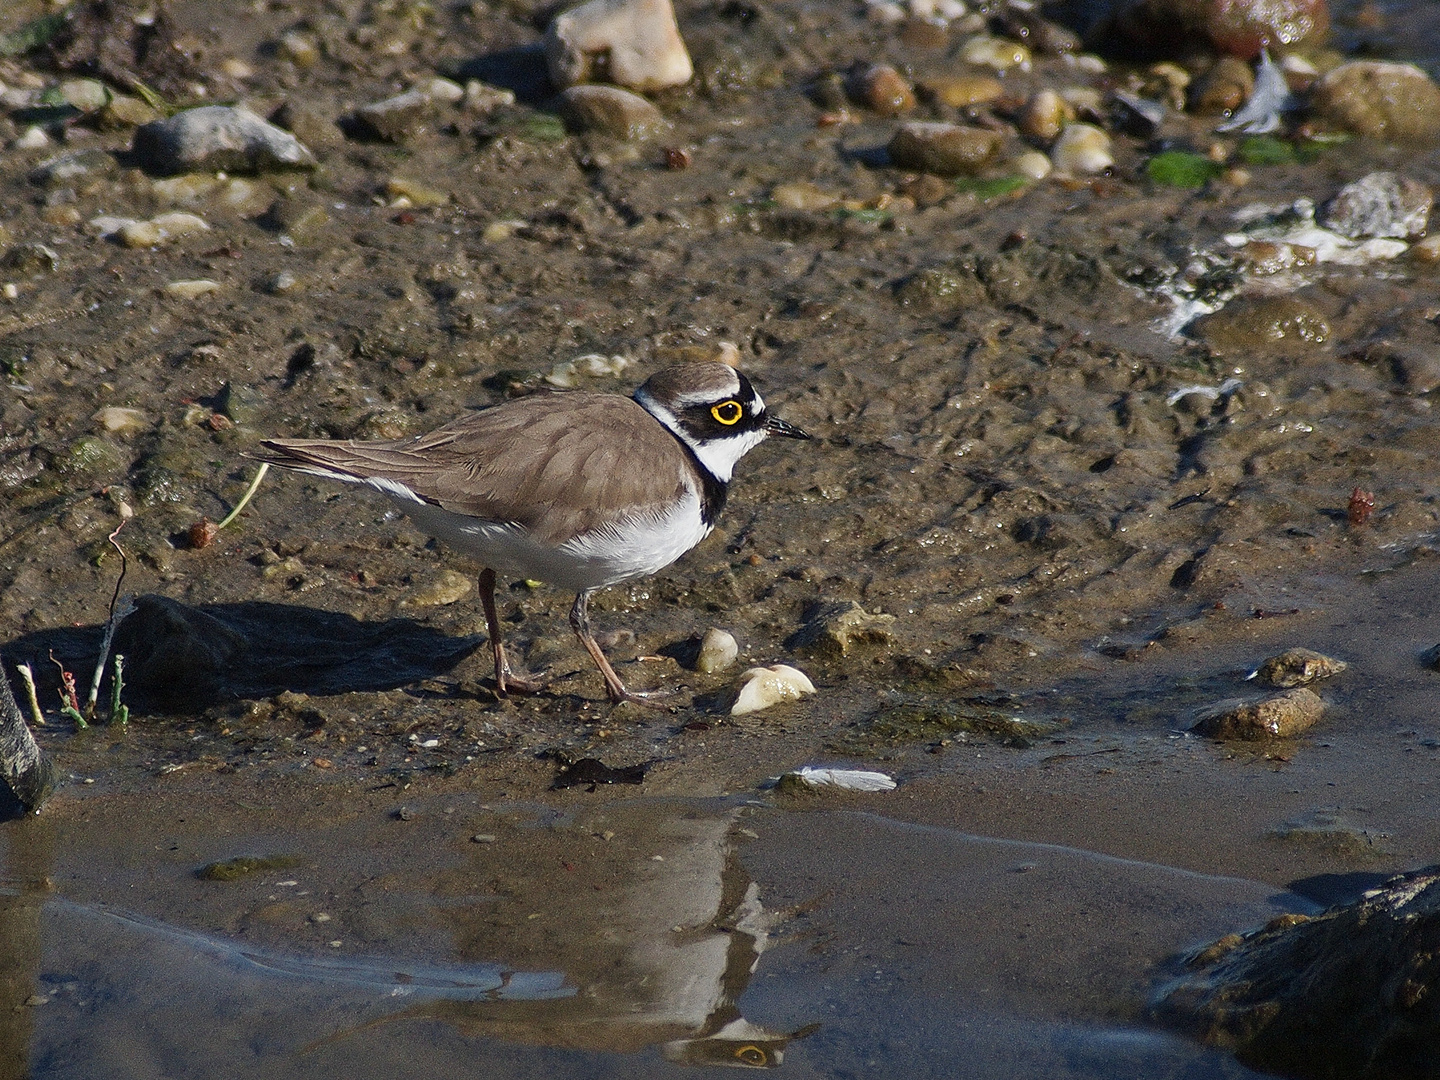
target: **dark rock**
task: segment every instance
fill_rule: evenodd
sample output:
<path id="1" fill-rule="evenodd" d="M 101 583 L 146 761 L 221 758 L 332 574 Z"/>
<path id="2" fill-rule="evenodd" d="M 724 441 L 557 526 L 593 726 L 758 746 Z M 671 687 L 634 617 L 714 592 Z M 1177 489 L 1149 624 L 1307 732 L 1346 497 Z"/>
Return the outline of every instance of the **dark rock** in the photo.
<path id="1" fill-rule="evenodd" d="M 937 122 L 912 122 L 901 125 L 886 147 L 892 163 L 898 167 L 947 176 L 977 173 L 996 156 L 1002 144 L 1001 134 L 987 129 Z"/>
<path id="2" fill-rule="evenodd" d="M 1152 1018 L 1213 1044 L 1229 1048 L 1249 1067 L 1293 1077 L 1359 1080 L 1410 1080 L 1440 1076 L 1440 964 L 1435 943 L 1440 940 L 1440 868 L 1432 867 L 1394 877 L 1356 902 L 1332 908 L 1318 917 L 1280 916 L 1264 928 L 1238 939 L 1231 935 L 1190 959 L 1191 970 L 1161 988 L 1149 1010 Z"/>
<path id="3" fill-rule="evenodd" d="M 855 647 L 889 645 L 893 639 L 891 628 L 896 619 L 892 615 L 867 613 L 852 600 L 817 605 L 807 612 L 806 623 L 785 643 L 788 649 L 836 658 L 845 656 Z"/>
<path id="4" fill-rule="evenodd" d="M 1323 715 L 1325 704 L 1312 690 L 1301 687 L 1262 699 L 1249 701 L 1236 699 L 1218 702 L 1201 713 L 1192 728 L 1196 732 L 1221 740 L 1238 739 L 1247 740 L 1290 737 L 1312 727 Z"/>
<path id="5" fill-rule="evenodd" d="M 135 600 L 136 611 L 122 621 L 116 633 L 114 651 L 126 657 L 125 675 L 131 688 L 162 705 L 174 707 L 210 701 L 230 669 L 240 664 L 249 648 L 245 637 L 210 615 L 159 595 L 144 595 Z"/>

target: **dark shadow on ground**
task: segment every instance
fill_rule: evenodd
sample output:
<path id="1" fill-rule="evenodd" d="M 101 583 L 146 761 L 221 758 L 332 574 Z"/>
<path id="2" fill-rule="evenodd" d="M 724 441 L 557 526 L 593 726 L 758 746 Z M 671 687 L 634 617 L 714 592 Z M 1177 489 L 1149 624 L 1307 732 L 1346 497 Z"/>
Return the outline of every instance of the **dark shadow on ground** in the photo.
<path id="1" fill-rule="evenodd" d="M 1367 892 L 1378 887 L 1394 874 L 1367 872 L 1352 872 L 1341 874 L 1319 874 L 1293 881 L 1287 886 L 1291 891 L 1326 907 L 1352 903 L 1358 900 Z"/>
<path id="2" fill-rule="evenodd" d="M 475 79 L 512 91 L 521 104 L 536 106 L 549 100 L 556 92 L 549 79 L 543 49 L 539 44 L 502 50 L 476 57 L 462 64 L 458 73 L 461 80 Z"/>
<path id="3" fill-rule="evenodd" d="M 112 650 L 125 656 L 125 703 L 135 712 L 191 711 L 228 700 L 268 697 L 283 691 L 320 695 L 395 689 L 448 672 L 482 643 L 483 637 L 455 638 L 405 618 L 370 624 L 343 613 L 259 601 L 191 607 L 165 597 L 149 595 L 136 598 L 136 610 L 119 625 Z M 60 672 L 50 653 L 77 677 L 83 699 L 99 652 L 103 626 L 41 630 L 21 637 L 4 648 L 12 681 L 14 664 L 30 662 L 45 701 L 53 701 Z M 101 700 L 109 698 L 108 672 Z"/>

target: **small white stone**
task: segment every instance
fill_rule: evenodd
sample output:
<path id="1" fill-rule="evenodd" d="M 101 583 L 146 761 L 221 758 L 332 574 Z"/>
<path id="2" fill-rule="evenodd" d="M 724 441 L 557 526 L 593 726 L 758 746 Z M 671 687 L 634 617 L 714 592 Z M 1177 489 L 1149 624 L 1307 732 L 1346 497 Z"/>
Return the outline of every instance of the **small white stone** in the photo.
<path id="1" fill-rule="evenodd" d="M 448 79 L 437 77 L 418 84 L 418 87 L 435 100 L 453 104 L 459 103 L 464 99 L 466 91 L 460 84 Z"/>
<path id="2" fill-rule="evenodd" d="M 111 406 L 102 408 L 93 414 L 92 418 L 101 430 L 112 433 L 127 433 L 140 430 L 148 426 L 148 419 L 141 410 L 125 407 Z"/>
<path id="3" fill-rule="evenodd" d="M 39 126 L 30 126 L 12 144 L 14 148 L 23 150 L 40 149 L 50 145 L 50 139 Z"/>
<path id="4" fill-rule="evenodd" d="M 128 226 L 137 224 L 136 219 L 111 215 L 102 215 L 89 220 L 85 226 L 86 231 L 96 236 L 105 237 L 111 236 Z"/>
<path id="5" fill-rule="evenodd" d="M 878 2 L 868 2 L 866 12 L 869 21 L 882 25 L 893 25 L 904 21 L 907 17 L 905 9 L 898 3 L 887 0 L 878 0 Z"/>
<path id="6" fill-rule="evenodd" d="M 731 715 L 741 715 L 760 710 L 781 702 L 797 700 L 806 693 L 815 693 L 815 688 L 810 679 L 796 668 L 781 664 L 748 669 L 742 676 L 744 681 L 731 711 Z"/>
<path id="7" fill-rule="evenodd" d="M 711 627 L 706 632 L 701 640 L 696 662 L 696 669 L 705 673 L 715 673 L 729 668 L 738 658 L 738 646 L 734 636 L 722 629 Z"/>
<path id="8" fill-rule="evenodd" d="M 5 283 L 0 290 L 0 294 L 7 300 L 16 300 L 19 296 L 19 289 L 17 284 L 13 283 Z"/>
<path id="9" fill-rule="evenodd" d="M 504 219 L 495 221 L 486 226 L 482 233 L 482 239 L 488 243 L 497 243 L 510 239 L 518 230 L 527 226 L 528 222 L 523 219 Z"/>
<path id="10" fill-rule="evenodd" d="M 471 111 L 487 113 L 506 106 L 513 105 L 516 99 L 513 91 L 489 85 L 479 80 L 472 79 L 466 82 L 464 90 L 464 108 Z"/>
<path id="11" fill-rule="evenodd" d="M 1100 173 L 1113 166 L 1114 160 L 1110 152 L 1110 138 L 1102 129 L 1089 124 L 1072 123 L 1062 131 L 1051 152 L 1051 159 L 1056 171 L 1070 175 L 1091 175 Z"/>
<path id="12" fill-rule="evenodd" d="M 1049 158 L 1044 154 L 1038 151 L 1030 150 L 1017 155 L 1012 164 L 1018 173 L 1032 180 L 1044 180 L 1051 172 L 1053 167 Z"/>
<path id="13" fill-rule="evenodd" d="M 594 377 L 617 376 L 630 367 L 633 361 L 624 355 L 605 356 L 601 354 L 586 354 L 569 361 L 563 361 L 556 364 L 545 378 L 546 383 L 559 388 L 574 388 L 582 377 Z"/>
<path id="14" fill-rule="evenodd" d="M 161 229 L 165 239 L 174 239 L 210 230 L 210 226 L 204 219 L 192 213 L 176 211 L 162 214 L 152 219 L 150 223 Z"/>
<path id="15" fill-rule="evenodd" d="M 152 221 L 135 221 L 121 227 L 117 232 L 118 238 L 125 247 L 135 249 L 159 246 L 166 238 L 163 229 Z"/>
<path id="16" fill-rule="evenodd" d="M 678 28 L 671 0 L 591 0 L 554 18 L 545 35 L 545 53 L 551 80 L 561 90 L 600 77 L 610 82 L 642 93 L 686 84 L 693 76 L 693 65 Z"/>
<path id="17" fill-rule="evenodd" d="M 874 792 L 894 790 L 897 785 L 895 780 L 886 774 L 877 771 L 805 766 L 788 775 L 794 776 L 807 785 L 813 787 L 835 787 L 847 790 Z"/>
<path id="18" fill-rule="evenodd" d="M 1015 42 L 986 35 L 979 35 L 966 42 L 959 56 L 965 63 L 992 68 L 997 71 L 1005 71 L 1015 68 L 1028 72 L 1030 66 L 1030 53 L 1026 47 Z"/>
<path id="19" fill-rule="evenodd" d="M 171 282 L 164 286 L 164 292 L 168 295 L 182 299 L 193 299 L 222 288 L 220 283 L 207 279 L 194 279 L 192 280 L 179 280 Z"/>

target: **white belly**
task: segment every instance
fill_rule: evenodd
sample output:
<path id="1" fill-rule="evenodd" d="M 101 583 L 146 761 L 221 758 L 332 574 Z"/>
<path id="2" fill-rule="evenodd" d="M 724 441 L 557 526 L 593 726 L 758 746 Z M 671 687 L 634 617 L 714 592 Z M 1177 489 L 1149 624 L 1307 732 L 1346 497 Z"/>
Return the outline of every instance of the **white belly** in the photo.
<path id="1" fill-rule="evenodd" d="M 577 592 L 616 584 L 658 572 L 702 541 L 712 530 L 702 520 L 698 494 L 689 491 L 687 498 L 664 515 L 641 515 L 553 546 L 538 543 L 522 528 L 452 513 L 439 507 L 391 494 L 395 502 L 422 530 L 503 575 L 543 581 Z"/>

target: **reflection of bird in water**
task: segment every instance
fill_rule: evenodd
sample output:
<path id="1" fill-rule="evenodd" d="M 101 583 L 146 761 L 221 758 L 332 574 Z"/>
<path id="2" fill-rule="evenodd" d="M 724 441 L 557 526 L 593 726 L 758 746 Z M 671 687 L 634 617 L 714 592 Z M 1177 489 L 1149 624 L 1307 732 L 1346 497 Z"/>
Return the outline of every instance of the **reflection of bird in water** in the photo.
<path id="1" fill-rule="evenodd" d="M 509 969 L 498 969 L 490 994 L 448 993 L 431 979 L 425 986 L 405 985 L 408 1009 L 335 1034 L 324 1042 L 344 1040 L 367 1028 L 403 1020 L 441 1021 L 469 1037 L 604 1053 L 634 1053 L 658 1044 L 668 1061 L 687 1065 L 772 1068 L 782 1063 L 787 1042 L 815 1031 L 773 1032 L 742 1017 L 738 1004 L 781 916 L 766 910 L 731 841 L 739 810 L 677 817 L 674 805 L 645 804 L 605 813 L 612 840 L 595 848 L 587 863 L 576 857 L 574 832 L 526 830 L 525 844 L 539 866 L 564 858 L 575 874 L 561 890 L 551 875 L 507 876 L 500 904 L 489 895 L 482 863 L 467 890 L 482 898 L 475 903 L 445 904 L 435 910 L 451 931 L 454 954 L 477 969 L 491 956 L 509 960 Z M 523 912 L 540 912 L 544 918 L 531 923 Z"/>

